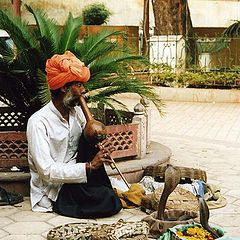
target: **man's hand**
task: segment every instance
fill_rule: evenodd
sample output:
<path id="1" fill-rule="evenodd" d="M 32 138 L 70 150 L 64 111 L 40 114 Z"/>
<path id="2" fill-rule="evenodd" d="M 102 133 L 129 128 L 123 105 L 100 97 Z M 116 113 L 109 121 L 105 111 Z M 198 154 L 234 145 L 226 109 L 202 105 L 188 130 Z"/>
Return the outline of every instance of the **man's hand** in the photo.
<path id="1" fill-rule="evenodd" d="M 100 149 L 99 152 L 98 152 L 90 163 L 89 166 L 90 170 L 94 170 L 99 168 L 104 163 L 112 163 L 112 161 L 110 155 L 115 149 L 112 145 L 110 141 L 107 138 L 100 143 L 96 146 Z"/>
<path id="2" fill-rule="evenodd" d="M 97 143 L 97 147 L 101 150 L 99 151 L 103 151 L 103 152 L 108 154 L 109 155 L 114 151 L 116 150 L 114 146 L 113 146 L 111 141 L 107 138 L 105 139 L 98 144 Z"/>

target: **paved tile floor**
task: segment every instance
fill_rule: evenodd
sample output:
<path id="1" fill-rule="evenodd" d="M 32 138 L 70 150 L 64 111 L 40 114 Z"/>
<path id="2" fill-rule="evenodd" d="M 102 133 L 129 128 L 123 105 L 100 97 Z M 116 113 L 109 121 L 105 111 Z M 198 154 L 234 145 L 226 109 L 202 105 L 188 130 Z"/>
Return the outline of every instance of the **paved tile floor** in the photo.
<path id="1" fill-rule="evenodd" d="M 173 154 L 170 161 L 175 165 L 200 168 L 206 170 L 209 183 L 219 185 L 222 193 L 227 199 L 228 203 L 226 207 L 214 210 L 211 210 L 210 221 L 211 223 L 222 227 L 227 231 L 227 235 L 231 236 L 240 237 L 240 165 L 240 129 L 239 125 L 240 119 L 240 104 L 208 103 L 166 102 L 166 116 L 160 117 L 154 106 L 151 106 L 151 119 L 152 123 L 151 128 L 152 135 L 151 139 L 167 146 L 172 150 Z M 47 232 L 55 226 L 67 223 L 83 221 L 89 221 L 64 217 L 51 213 L 35 213 L 31 212 L 28 197 L 24 202 L 15 206 L 4 206 L 0 207 L 0 239 L 7 240 L 39 240 L 46 239 Z M 133 221 L 142 219 L 145 214 L 136 209 L 131 210 L 123 210 L 118 214 L 111 218 L 91 220 L 96 222 L 107 223 L 115 222 L 121 218 L 125 220 Z M 137 101 L 129 100 L 127 103 L 131 109 Z"/>

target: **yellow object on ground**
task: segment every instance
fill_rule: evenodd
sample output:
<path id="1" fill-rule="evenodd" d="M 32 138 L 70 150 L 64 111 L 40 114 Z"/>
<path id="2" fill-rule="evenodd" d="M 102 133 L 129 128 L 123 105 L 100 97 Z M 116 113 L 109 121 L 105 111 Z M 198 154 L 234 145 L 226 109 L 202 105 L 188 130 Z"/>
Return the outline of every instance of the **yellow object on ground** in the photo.
<path id="1" fill-rule="evenodd" d="M 142 199 L 145 195 L 145 191 L 142 185 L 138 184 L 139 183 L 135 183 L 131 185 L 128 191 L 124 192 L 117 189 L 115 189 L 117 194 L 120 199 L 122 203 L 123 208 L 132 208 L 141 206 L 141 203 Z"/>

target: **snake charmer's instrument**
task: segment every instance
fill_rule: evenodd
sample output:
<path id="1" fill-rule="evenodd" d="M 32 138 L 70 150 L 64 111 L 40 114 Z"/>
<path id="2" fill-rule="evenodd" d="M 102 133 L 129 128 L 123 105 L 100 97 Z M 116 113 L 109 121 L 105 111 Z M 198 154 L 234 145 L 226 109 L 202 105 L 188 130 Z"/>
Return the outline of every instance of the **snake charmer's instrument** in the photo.
<path id="1" fill-rule="evenodd" d="M 93 144 L 97 144 L 100 150 L 103 148 L 103 147 L 100 141 L 103 140 L 103 136 L 106 136 L 106 126 L 102 123 L 101 122 L 94 119 L 91 113 L 83 96 L 81 95 L 79 99 L 82 110 L 85 116 L 87 122 L 83 133 L 85 138 L 88 142 Z M 129 185 L 125 178 L 118 167 L 117 166 L 114 160 L 110 155 L 109 157 L 112 162 L 110 165 L 112 169 L 116 169 L 123 180 L 129 189 Z"/>

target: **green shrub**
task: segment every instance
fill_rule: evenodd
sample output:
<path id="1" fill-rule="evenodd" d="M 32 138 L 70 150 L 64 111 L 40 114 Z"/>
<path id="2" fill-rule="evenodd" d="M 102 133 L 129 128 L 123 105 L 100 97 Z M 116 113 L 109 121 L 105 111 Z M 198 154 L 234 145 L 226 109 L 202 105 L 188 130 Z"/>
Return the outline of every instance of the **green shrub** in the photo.
<path id="1" fill-rule="evenodd" d="M 231 72 L 209 72 L 195 71 L 175 72 L 170 68 L 163 64 L 152 64 L 150 68 L 150 73 L 153 85 L 173 87 L 194 87 L 199 88 L 197 87 L 206 88 L 240 88 L 240 75 L 239 71 Z"/>
<path id="2" fill-rule="evenodd" d="M 106 7 L 103 3 L 94 3 L 89 5 L 88 5 L 84 8 L 82 12 L 84 24 L 87 25 L 100 25 L 108 22 L 111 12 Z"/>

